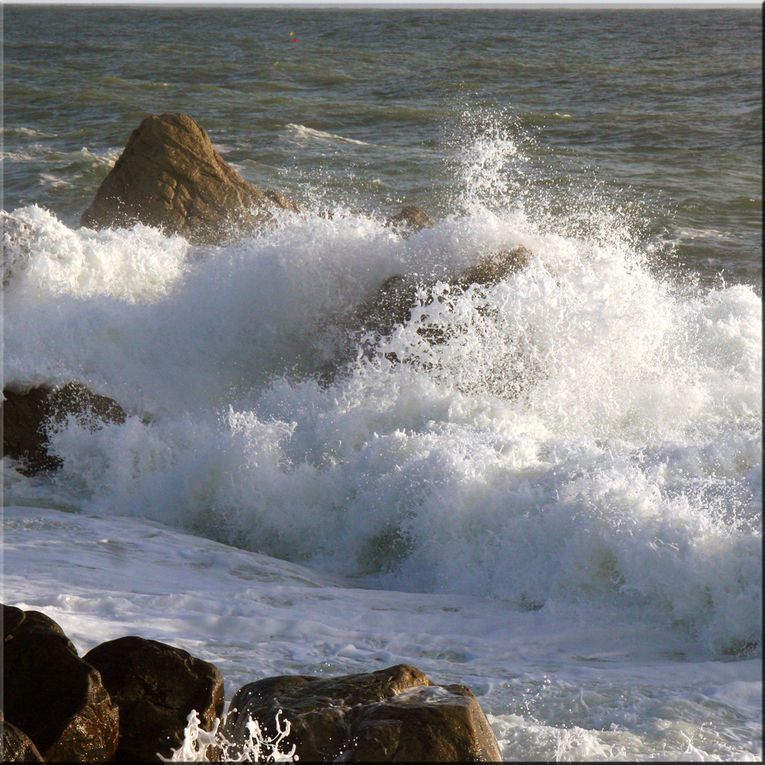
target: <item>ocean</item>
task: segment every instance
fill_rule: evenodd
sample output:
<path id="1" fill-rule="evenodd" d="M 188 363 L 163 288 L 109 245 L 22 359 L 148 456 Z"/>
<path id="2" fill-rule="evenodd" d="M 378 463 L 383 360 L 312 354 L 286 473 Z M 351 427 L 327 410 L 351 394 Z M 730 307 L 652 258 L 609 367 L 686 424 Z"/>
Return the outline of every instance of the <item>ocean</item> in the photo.
<path id="1" fill-rule="evenodd" d="M 276 674 L 337 675 L 411 662 L 439 682 L 469 684 L 487 713 L 506 760 L 762 760 L 762 19 L 760 9 L 378 10 L 4 6 L 3 206 L 16 233 L 4 239 L 3 374 L 6 387 L 81 382 L 125 407 L 127 421 L 91 432 L 70 418 L 51 435 L 51 450 L 64 460 L 58 472 L 26 478 L 4 457 L 3 603 L 41 610 L 60 623 L 82 653 L 108 639 L 132 633 L 178 645 L 221 668 L 229 697 L 245 682 Z M 276 226 L 227 245 L 196 245 L 147 227 L 92 231 L 78 221 L 141 118 L 169 111 L 187 112 L 202 124 L 223 156 L 248 180 L 298 199 L 306 213 L 279 216 Z M 410 319 L 383 336 L 362 332 L 353 319 L 388 276 L 413 274 L 424 289 Z M 450 289 L 446 277 L 501 249 L 520 244 L 533 254 L 527 266 L 488 288 Z M 410 202 L 426 208 L 437 224 L 404 238 L 384 221 Z M 425 342 L 422 325 L 437 328 L 444 342 Z"/>

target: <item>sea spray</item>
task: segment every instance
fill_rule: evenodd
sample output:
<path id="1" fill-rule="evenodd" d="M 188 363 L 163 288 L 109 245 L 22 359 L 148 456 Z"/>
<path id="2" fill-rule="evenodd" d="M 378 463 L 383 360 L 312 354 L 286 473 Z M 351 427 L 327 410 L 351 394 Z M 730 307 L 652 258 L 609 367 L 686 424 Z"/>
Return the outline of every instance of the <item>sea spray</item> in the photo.
<path id="1" fill-rule="evenodd" d="M 296 750 L 296 744 L 289 747 L 287 742 L 290 732 L 291 726 L 289 721 L 281 719 L 281 710 L 275 715 L 275 735 L 269 736 L 263 732 L 257 721 L 250 718 L 246 724 L 249 739 L 244 742 L 236 743 L 229 741 L 221 731 L 221 725 L 225 725 L 225 719 L 221 720 L 216 718 L 210 730 L 206 731 L 202 728 L 196 711 L 192 710 L 188 715 L 182 745 L 173 751 L 169 758 L 157 755 L 164 762 L 204 762 L 213 761 L 236 762 L 294 762 L 299 760 Z"/>

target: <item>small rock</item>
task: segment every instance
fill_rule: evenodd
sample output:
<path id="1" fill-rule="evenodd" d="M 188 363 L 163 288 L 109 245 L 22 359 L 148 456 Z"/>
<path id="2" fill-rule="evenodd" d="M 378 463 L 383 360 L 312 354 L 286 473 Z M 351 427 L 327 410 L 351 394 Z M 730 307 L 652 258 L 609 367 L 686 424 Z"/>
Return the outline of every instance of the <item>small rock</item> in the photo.
<path id="1" fill-rule="evenodd" d="M 69 383 L 56 389 L 44 385 L 25 390 L 3 389 L 4 399 L 2 404 L 3 426 L 3 454 L 22 461 L 20 472 L 29 475 L 60 467 L 62 460 L 47 453 L 47 429 L 50 422 L 61 422 L 70 414 L 75 415 L 83 426 L 94 430 L 106 422 L 124 423 L 126 413 L 113 399 L 93 393 L 80 383 Z"/>
<path id="2" fill-rule="evenodd" d="M 99 762 L 111 760 L 116 752 L 119 714 L 102 684 L 98 671 L 78 657 L 74 647 L 58 624 L 43 614 L 35 611 L 26 611 L 4 606 L 4 617 L 9 617 L 4 626 L 4 710 L 6 718 L 29 737 L 46 761 Z"/>
<path id="3" fill-rule="evenodd" d="M 260 189 L 242 178 L 218 153 L 206 132 L 194 119 L 185 114 L 169 113 L 147 117 L 131 135 L 122 154 L 99 188 L 93 202 L 81 217 L 81 224 L 90 228 L 124 227 L 138 222 L 182 235 L 195 244 L 216 243 L 227 239 L 239 232 L 262 224 L 272 218 L 271 210 L 278 208 L 298 212 L 297 204 L 278 192 Z"/>
<path id="4" fill-rule="evenodd" d="M 157 752 L 166 757 L 181 744 L 187 716 L 192 709 L 196 710 L 204 729 L 210 729 L 216 717 L 221 717 L 224 703 L 224 683 L 220 672 L 211 664 L 194 657 L 184 650 L 155 641 L 133 636 L 128 636 L 100 644 L 83 658 L 100 671 L 105 687 L 120 708 L 120 732 L 117 759 L 123 761 L 158 761 Z"/>
<path id="5" fill-rule="evenodd" d="M 423 209 L 416 205 L 407 205 L 398 213 L 387 220 L 386 225 L 405 230 L 410 233 L 435 226 L 435 222 Z"/>
<path id="6" fill-rule="evenodd" d="M 232 742 L 240 744 L 247 740 L 246 723 L 251 716 L 269 736 L 275 735 L 275 715 L 281 709 L 291 728 L 288 744 L 295 744 L 301 761 L 395 761 L 399 762 L 500 761 L 501 757 L 495 737 L 481 708 L 471 691 L 463 686 L 437 686 L 421 671 L 409 665 L 399 665 L 375 672 L 343 676 L 327 679 L 308 676 L 285 676 L 269 678 L 249 684 L 240 689 L 232 700 L 223 733 Z"/>

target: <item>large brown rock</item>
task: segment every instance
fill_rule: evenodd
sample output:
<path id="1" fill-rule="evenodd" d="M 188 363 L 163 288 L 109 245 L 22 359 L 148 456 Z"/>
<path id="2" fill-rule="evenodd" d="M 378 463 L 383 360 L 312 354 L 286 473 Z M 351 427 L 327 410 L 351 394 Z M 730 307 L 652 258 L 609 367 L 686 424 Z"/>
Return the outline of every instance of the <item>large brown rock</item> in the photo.
<path id="1" fill-rule="evenodd" d="M 47 453 L 47 431 L 50 424 L 63 421 L 70 414 L 75 415 L 83 426 L 95 429 L 106 422 L 124 423 L 126 413 L 113 399 L 93 393 L 80 383 L 69 383 L 58 388 L 52 388 L 44 385 L 25 390 L 3 389 L 4 399 L 2 403 L 3 431 L 3 456 L 9 456 L 21 461 L 20 472 L 28 475 L 60 467 L 61 459 Z"/>
<path id="2" fill-rule="evenodd" d="M 189 115 L 168 113 L 146 117 L 131 135 L 122 154 L 99 188 L 93 202 L 81 217 L 81 225 L 93 228 L 122 227 L 140 223 L 161 228 L 168 233 L 178 233 L 195 243 L 209 243 L 228 239 L 239 231 L 260 225 L 272 217 L 271 210 L 278 208 L 297 211 L 297 204 L 280 193 L 260 189 L 243 178 L 223 160 L 203 128 Z"/>
<path id="3" fill-rule="evenodd" d="M 398 665 L 377 672 L 342 676 L 328 679 L 308 676 L 286 676 L 269 678 L 249 684 L 240 689 L 232 700 L 223 733 L 235 745 L 247 741 L 246 724 L 251 716 L 270 737 L 276 733 L 275 718 L 280 708 L 291 727 L 288 743 L 296 745 L 300 761 L 395 761 L 399 762 L 500 761 L 501 757 L 495 737 L 481 708 L 471 691 L 463 686 L 436 686 L 421 671 L 409 665 Z"/>
<path id="4" fill-rule="evenodd" d="M 5 762 L 43 762 L 42 757 L 32 741 L 25 733 L 8 721 L 0 720 L 0 728 L 2 728 L 2 748 L 0 752 L 0 761 Z"/>
<path id="5" fill-rule="evenodd" d="M 78 657 L 74 647 L 58 624 L 41 613 L 4 606 L 4 711 L 6 719 L 26 734 L 46 761 L 63 762 L 100 762 L 112 760 L 117 748 L 119 714 L 103 685 L 98 671 Z"/>
<path id="6" fill-rule="evenodd" d="M 186 719 L 192 709 L 197 711 L 202 727 L 209 730 L 215 718 L 221 716 L 224 703 L 224 683 L 220 672 L 211 664 L 194 657 L 184 650 L 155 641 L 133 636 L 128 636 L 100 644 L 83 658 L 100 671 L 105 686 L 120 708 L 120 731 L 117 759 L 123 761 L 158 761 L 157 752 L 166 757 L 182 743 Z"/>

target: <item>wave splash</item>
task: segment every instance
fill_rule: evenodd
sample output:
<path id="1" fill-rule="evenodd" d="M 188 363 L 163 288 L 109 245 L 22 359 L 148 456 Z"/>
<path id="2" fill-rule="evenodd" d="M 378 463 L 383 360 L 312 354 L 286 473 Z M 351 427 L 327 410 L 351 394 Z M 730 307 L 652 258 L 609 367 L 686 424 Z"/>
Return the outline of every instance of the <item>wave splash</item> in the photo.
<path id="1" fill-rule="evenodd" d="M 27 207 L 12 214 L 19 222 L 6 271 L 5 384 L 63 383 L 75 378 L 134 412 L 125 424 L 85 433 L 73 420 L 54 433 L 52 445 L 65 467 L 49 484 L 9 475 L 6 490 L 17 501 L 30 493 L 97 511 L 146 516 L 236 545 L 391 588 L 468 593 L 502 599 L 511 608 L 535 609 L 562 603 L 603 603 L 672 625 L 715 653 L 759 651 L 761 580 L 761 302 L 752 288 L 741 285 L 706 288 L 662 273 L 635 209 L 606 202 L 599 190 L 561 191 L 543 182 L 549 169 L 535 164 L 528 137 L 497 124 L 479 126 L 459 155 L 461 181 L 451 216 L 405 239 L 375 216 L 337 210 L 333 217 L 286 216 L 275 229 L 226 247 L 194 247 L 146 227 L 102 232 L 69 229 L 43 209 Z M 414 273 L 423 287 L 409 319 L 384 336 L 361 334 L 353 319 L 388 277 Z M 455 289 L 447 279 L 489 252 L 521 244 L 534 254 L 528 266 L 492 286 Z"/>

